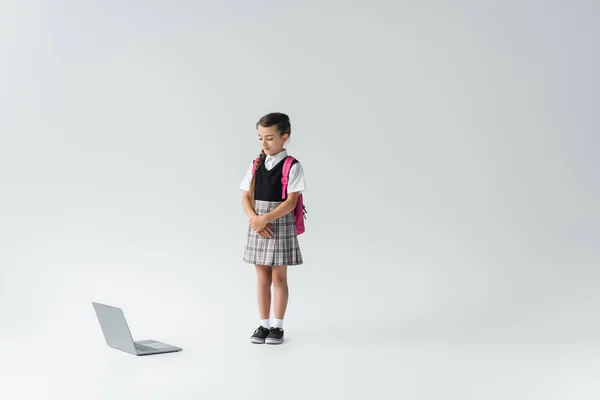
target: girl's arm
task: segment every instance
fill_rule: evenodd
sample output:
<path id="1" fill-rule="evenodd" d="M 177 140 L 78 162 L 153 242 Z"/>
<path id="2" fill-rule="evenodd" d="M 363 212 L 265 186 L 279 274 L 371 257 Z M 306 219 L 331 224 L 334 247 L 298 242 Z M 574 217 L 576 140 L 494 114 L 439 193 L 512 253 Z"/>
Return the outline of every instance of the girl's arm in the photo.
<path id="1" fill-rule="evenodd" d="M 242 197 L 242 203 L 243 209 L 246 214 L 249 218 L 256 217 L 257 215 L 254 210 L 251 203 L 250 196 L 250 192 L 248 191 L 244 191 Z"/>
<path id="2" fill-rule="evenodd" d="M 249 191 L 244 191 L 243 195 L 242 196 L 242 206 L 245 213 L 248 217 L 248 218 L 252 218 L 257 216 L 257 215 L 251 204 L 250 193 Z"/>
<path id="3" fill-rule="evenodd" d="M 278 218 L 291 212 L 296 206 L 297 200 L 300 192 L 294 192 L 292 193 L 288 193 L 288 198 L 273 210 L 268 213 L 263 215 L 269 223 L 270 222 Z"/>

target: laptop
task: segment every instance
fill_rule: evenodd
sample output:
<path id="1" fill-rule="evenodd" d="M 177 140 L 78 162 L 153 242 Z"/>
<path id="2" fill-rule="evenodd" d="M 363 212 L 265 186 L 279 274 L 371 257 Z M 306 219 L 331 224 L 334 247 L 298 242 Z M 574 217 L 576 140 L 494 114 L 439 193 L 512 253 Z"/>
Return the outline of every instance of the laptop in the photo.
<path id="1" fill-rule="evenodd" d="M 99 303 L 92 302 L 97 317 L 105 339 L 108 346 L 134 355 L 140 356 L 176 352 L 183 350 L 177 347 L 153 340 L 134 341 L 123 312 L 120 308 L 115 307 Z"/>

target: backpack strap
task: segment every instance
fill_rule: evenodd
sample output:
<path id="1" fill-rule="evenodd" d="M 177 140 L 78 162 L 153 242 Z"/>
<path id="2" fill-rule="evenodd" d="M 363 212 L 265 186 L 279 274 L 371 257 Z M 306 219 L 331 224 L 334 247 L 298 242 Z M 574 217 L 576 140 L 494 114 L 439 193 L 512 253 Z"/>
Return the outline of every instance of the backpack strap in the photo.
<path id="1" fill-rule="evenodd" d="M 282 181 L 282 199 L 285 199 L 286 196 L 289 179 L 289 175 L 291 168 L 292 165 L 295 160 L 293 156 L 287 156 L 284 162 L 281 183 Z"/>

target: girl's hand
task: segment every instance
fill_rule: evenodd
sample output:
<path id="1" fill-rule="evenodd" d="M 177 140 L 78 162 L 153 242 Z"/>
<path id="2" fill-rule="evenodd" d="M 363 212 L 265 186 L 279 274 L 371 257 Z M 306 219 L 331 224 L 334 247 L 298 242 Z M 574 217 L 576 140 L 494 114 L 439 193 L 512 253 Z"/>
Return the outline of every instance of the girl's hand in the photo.
<path id="1" fill-rule="evenodd" d="M 258 232 L 259 235 L 266 238 L 270 238 L 271 237 L 273 232 L 272 227 L 270 223 L 268 223 L 266 227 L 262 230 Z"/>
<path id="2" fill-rule="evenodd" d="M 268 223 L 267 219 L 263 216 L 257 216 L 250 219 L 250 227 L 257 233 L 261 231 L 265 228 Z"/>
<path id="3" fill-rule="evenodd" d="M 257 232 L 260 236 L 267 238 L 271 237 L 273 233 L 273 229 L 271 223 L 269 222 L 263 229 Z M 253 217 L 249 218 L 249 224 L 255 219 L 259 216 L 255 214 Z"/>

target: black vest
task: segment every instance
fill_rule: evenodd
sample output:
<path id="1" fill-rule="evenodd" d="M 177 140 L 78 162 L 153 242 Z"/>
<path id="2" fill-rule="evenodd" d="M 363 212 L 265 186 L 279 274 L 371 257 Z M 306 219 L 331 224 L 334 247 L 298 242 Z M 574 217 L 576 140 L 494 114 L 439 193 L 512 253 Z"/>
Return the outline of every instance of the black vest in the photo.
<path id="1" fill-rule="evenodd" d="M 277 163 L 271 170 L 267 170 L 263 161 L 262 165 L 256 170 L 255 185 L 255 190 L 254 195 L 256 200 L 271 201 L 282 201 L 287 199 L 287 192 L 284 199 L 282 196 L 282 185 L 281 181 L 283 174 L 283 166 L 285 162 L 285 158 Z M 295 159 L 292 164 L 293 165 L 299 161 Z"/>

